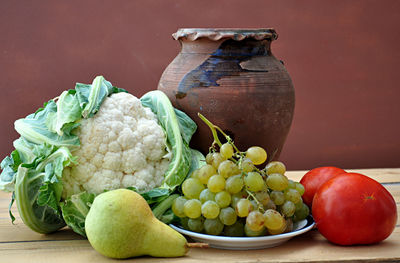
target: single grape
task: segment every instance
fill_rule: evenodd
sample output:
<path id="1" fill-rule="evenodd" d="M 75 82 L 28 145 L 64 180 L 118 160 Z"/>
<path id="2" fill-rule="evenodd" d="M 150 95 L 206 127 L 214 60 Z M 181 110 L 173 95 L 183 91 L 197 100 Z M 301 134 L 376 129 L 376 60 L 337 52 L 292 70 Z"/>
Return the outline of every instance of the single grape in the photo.
<path id="1" fill-rule="evenodd" d="M 206 164 L 212 165 L 213 159 L 213 153 L 211 152 L 209 152 L 206 156 L 205 158 Z"/>
<path id="2" fill-rule="evenodd" d="M 214 201 L 206 201 L 201 207 L 201 214 L 207 219 L 212 219 L 217 218 L 220 212 L 220 208 L 216 202 Z"/>
<path id="3" fill-rule="evenodd" d="M 212 235 L 219 235 L 222 233 L 224 226 L 221 221 L 217 218 L 215 219 L 206 219 L 204 222 L 204 229 L 207 234 Z"/>
<path id="4" fill-rule="evenodd" d="M 215 201 L 215 193 L 211 192 L 208 188 L 204 189 L 200 194 L 199 199 L 201 202 L 201 203 L 205 203 L 207 201 L 212 200 L 210 201 Z"/>
<path id="5" fill-rule="evenodd" d="M 246 236 L 248 237 L 252 237 L 265 236 L 267 234 L 267 230 L 266 229 L 264 225 L 259 231 L 254 231 L 251 229 L 250 228 L 247 224 L 247 222 L 244 227 L 244 231 Z"/>
<path id="6" fill-rule="evenodd" d="M 237 202 L 235 210 L 238 216 L 241 217 L 247 217 L 250 212 L 254 209 L 254 207 L 250 200 L 242 198 Z"/>
<path id="7" fill-rule="evenodd" d="M 186 229 L 190 229 L 188 227 L 188 222 L 189 218 L 187 217 L 181 217 L 179 221 L 180 221 L 180 226 L 181 224 L 182 228 Z"/>
<path id="8" fill-rule="evenodd" d="M 237 237 L 241 237 L 245 235 L 244 230 L 244 225 L 240 221 L 236 221 L 233 225 L 225 225 L 224 230 L 223 229 L 225 237 L 226 236 Z"/>
<path id="9" fill-rule="evenodd" d="M 257 172 L 250 172 L 245 176 L 244 181 L 245 184 L 247 189 L 253 192 L 261 191 L 262 190 L 264 185 L 264 181 L 261 175 Z"/>
<path id="10" fill-rule="evenodd" d="M 233 207 L 235 209 L 238 202 L 240 200 L 243 198 L 247 198 L 243 196 L 241 192 L 238 193 L 234 194 L 231 197 L 231 207 Z"/>
<path id="11" fill-rule="evenodd" d="M 288 185 L 286 189 L 290 189 L 288 188 L 295 189 L 296 187 L 296 182 L 294 182 L 294 181 L 289 179 L 288 181 Z"/>
<path id="12" fill-rule="evenodd" d="M 297 222 L 302 220 L 306 218 L 310 214 L 310 210 L 308 206 L 304 203 L 303 203 L 301 208 L 296 210 L 294 216 L 294 221 Z"/>
<path id="13" fill-rule="evenodd" d="M 304 186 L 300 183 L 296 182 L 296 184 L 295 188 L 299 193 L 302 197 L 303 195 L 305 191 L 305 190 Z"/>
<path id="14" fill-rule="evenodd" d="M 208 181 L 207 186 L 210 191 L 214 193 L 216 193 L 224 190 L 225 186 L 225 181 L 224 177 L 218 174 L 211 176 Z"/>
<path id="15" fill-rule="evenodd" d="M 286 200 L 282 206 L 281 205 L 281 210 L 282 214 L 286 217 L 290 217 L 294 215 L 296 208 L 295 204 L 293 202 Z"/>
<path id="16" fill-rule="evenodd" d="M 293 231 L 293 227 L 294 227 L 292 218 L 288 218 L 284 221 L 286 221 L 286 225 L 285 232 L 291 232 Z"/>
<path id="17" fill-rule="evenodd" d="M 267 158 L 267 154 L 265 150 L 262 148 L 258 146 L 254 146 L 249 148 L 248 148 L 246 152 L 246 157 L 250 159 L 255 165 L 259 165 L 265 162 Z"/>
<path id="18" fill-rule="evenodd" d="M 288 233 L 293 231 L 293 220 L 291 218 L 287 218 L 285 219 L 285 223 L 282 227 L 282 228 L 274 230 L 272 229 L 268 229 L 268 232 L 272 235 L 278 235 L 284 233 Z"/>
<path id="19" fill-rule="evenodd" d="M 225 160 L 221 162 L 218 168 L 218 173 L 224 177 L 225 178 L 231 177 L 232 176 L 236 174 L 240 174 L 241 173 L 238 167 L 235 163 L 230 160 Z"/>
<path id="20" fill-rule="evenodd" d="M 264 227 L 264 215 L 260 212 L 258 210 L 254 210 L 249 213 L 246 219 L 246 224 L 251 231 L 257 232 L 263 229 Z"/>
<path id="21" fill-rule="evenodd" d="M 220 149 L 220 154 L 226 159 L 228 159 L 232 157 L 234 152 L 233 146 L 229 143 L 228 142 L 223 144 L 222 145 Z"/>
<path id="22" fill-rule="evenodd" d="M 187 217 L 192 218 L 196 218 L 200 217 L 201 213 L 201 203 L 199 200 L 195 199 L 191 199 L 187 201 L 186 201 L 184 205 L 184 213 Z"/>
<path id="23" fill-rule="evenodd" d="M 240 161 L 239 168 L 245 173 L 247 173 L 252 171 L 256 168 L 255 167 L 252 161 L 248 158 L 244 158 Z"/>
<path id="24" fill-rule="evenodd" d="M 296 203 L 295 204 L 296 210 L 298 210 L 302 208 L 303 204 L 304 203 L 302 199 L 300 199 L 300 201 Z"/>
<path id="25" fill-rule="evenodd" d="M 250 201 L 253 207 L 253 210 L 260 209 L 264 208 L 263 207 L 261 204 L 256 201 L 256 200 L 253 199 L 251 200 Z"/>
<path id="26" fill-rule="evenodd" d="M 271 209 L 276 210 L 276 205 L 272 200 L 271 198 L 268 203 L 263 207 L 265 211 L 266 210 Z"/>
<path id="27" fill-rule="evenodd" d="M 198 179 L 194 178 L 189 178 L 185 180 L 182 185 L 182 191 L 186 198 L 191 199 L 198 199 L 201 191 L 205 189 L 204 185 Z"/>
<path id="28" fill-rule="evenodd" d="M 284 175 L 286 171 L 286 167 L 285 166 L 282 162 L 276 161 L 271 161 L 266 165 L 265 170 L 268 176 L 269 175 L 274 173 L 278 173 Z"/>
<path id="29" fill-rule="evenodd" d="M 264 216 L 264 224 L 267 229 L 276 230 L 280 229 L 284 226 L 285 222 L 285 220 L 283 216 L 278 212 L 275 210 L 269 209 L 265 211 Z"/>
<path id="30" fill-rule="evenodd" d="M 287 224 L 286 219 L 283 225 L 282 223 L 282 227 L 277 229 L 268 229 L 268 233 L 271 235 L 276 235 L 281 234 L 285 232 L 287 227 Z"/>
<path id="31" fill-rule="evenodd" d="M 203 184 L 207 184 L 208 181 L 211 176 L 217 173 L 216 169 L 211 165 L 207 164 L 203 166 L 199 169 L 199 172 L 197 177 L 200 181 Z"/>
<path id="32" fill-rule="evenodd" d="M 198 177 L 200 170 L 201 169 L 196 169 L 190 174 L 189 178 L 191 178 L 200 179 Z"/>
<path id="33" fill-rule="evenodd" d="M 262 190 L 259 191 L 261 192 L 269 192 L 270 190 L 267 185 L 265 179 L 264 175 L 262 175 L 262 176 L 264 180 L 264 182 Z"/>
<path id="34" fill-rule="evenodd" d="M 241 175 L 242 173 L 242 172 L 237 163 L 234 163 L 233 167 L 232 165 L 232 169 L 233 173 L 232 171 L 232 176 L 235 175 Z"/>
<path id="35" fill-rule="evenodd" d="M 293 189 L 288 189 L 284 191 L 284 193 L 285 199 L 291 201 L 296 204 L 296 203 L 300 202 L 301 198 L 301 197 L 300 193 L 297 190 Z"/>
<path id="36" fill-rule="evenodd" d="M 199 232 L 199 233 L 203 231 L 204 227 L 204 219 L 203 217 L 199 217 L 194 219 L 193 218 L 189 218 L 187 223 L 188 227 L 188 229 L 195 232 Z"/>
<path id="37" fill-rule="evenodd" d="M 237 220 L 237 216 L 235 210 L 231 207 L 226 207 L 221 209 L 219 216 L 220 221 L 225 225 L 233 225 Z"/>
<path id="38" fill-rule="evenodd" d="M 243 190 L 239 192 L 231 195 L 232 201 L 231 200 L 231 205 L 235 202 L 237 203 L 240 199 L 245 198 L 249 197 L 248 196 L 248 194 L 246 190 Z M 234 208 L 235 208 L 235 206 L 231 206 Z"/>
<path id="39" fill-rule="evenodd" d="M 270 199 L 270 198 L 269 194 L 267 190 L 263 190 L 255 193 L 255 198 L 264 206 L 265 206 L 269 203 Z"/>
<path id="40" fill-rule="evenodd" d="M 184 196 L 180 196 L 175 199 L 174 200 L 171 208 L 174 214 L 179 217 L 185 217 L 184 209 L 184 205 L 187 200 Z"/>
<path id="41" fill-rule="evenodd" d="M 227 178 L 225 187 L 226 191 L 232 194 L 235 194 L 241 191 L 244 185 L 244 181 L 241 175 L 235 175 L 228 178 Z"/>
<path id="42" fill-rule="evenodd" d="M 218 205 L 220 208 L 224 208 L 229 206 L 231 202 L 231 194 L 226 191 L 220 191 L 222 192 L 218 192 L 215 196 L 215 200 Z"/>
<path id="43" fill-rule="evenodd" d="M 220 153 L 216 152 L 214 154 L 213 152 L 212 161 L 212 165 L 215 169 L 219 169 L 218 168 L 221 162 L 225 160 L 225 159 Z"/>
<path id="44" fill-rule="evenodd" d="M 283 175 L 276 173 L 274 174 L 268 175 L 267 179 L 266 180 L 267 186 L 271 189 L 277 191 L 281 191 L 287 188 L 289 182 L 287 177 Z"/>
<path id="45" fill-rule="evenodd" d="M 229 160 L 223 160 L 218 167 L 217 172 L 225 178 L 227 178 L 231 176 L 231 164 L 233 164 L 233 162 Z"/>
<path id="46" fill-rule="evenodd" d="M 273 201 L 275 205 L 282 205 L 285 201 L 285 197 L 283 192 L 279 191 L 273 191 L 270 193 L 270 197 L 272 201 Z"/>

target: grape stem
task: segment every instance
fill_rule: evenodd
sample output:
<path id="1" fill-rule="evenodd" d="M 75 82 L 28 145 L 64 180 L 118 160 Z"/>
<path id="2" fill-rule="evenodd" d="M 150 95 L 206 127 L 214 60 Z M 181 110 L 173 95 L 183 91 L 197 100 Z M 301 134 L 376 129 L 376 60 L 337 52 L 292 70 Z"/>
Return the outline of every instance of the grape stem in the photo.
<path id="1" fill-rule="evenodd" d="M 234 144 L 229 136 L 220 128 L 212 123 L 204 116 L 200 113 L 198 113 L 199 118 L 209 127 L 212 133 L 214 141 L 211 145 L 218 144 L 220 148 L 222 145 L 221 141 L 219 140 L 217 131 L 221 133 L 226 139 L 234 148 L 237 153 L 238 153 L 240 162 L 245 155 L 244 153 L 239 151 L 237 147 Z M 257 203 L 258 209 L 264 212 L 263 206 L 261 204 L 251 191 L 247 190 L 246 190 L 249 196 L 251 196 L 255 201 Z M 259 169 L 255 167 L 255 168 L 259 173 L 260 171 Z"/>
<path id="2" fill-rule="evenodd" d="M 257 204 L 259 211 L 260 209 L 263 214 L 265 212 L 263 207 L 259 201 L 254 195 L 252 192 L 246 189 L 246 192 L 249 193 L 247 194 L 253 198 L 253 199 Z"/>
<path id="3" fill-rule="evenodd" d="M 219 131 L 234 148 L 237 152 L 240 152 L 236 146 L 234 144 L 229 136 L 219 127 L 210 122 L 207 118 L 200 113 L 198 113 L 199 118 L 209 127 L 212 133 L 214 141 L 213 144 L 217 143 L 221 148 L 222 144 L 218 137 L 217 131 Z"/>
<path id="4" fill-rule="evenodd" d="M 219 139 L 217 133 L 215 126 L 204 116 L 200 113 L 198 113 L 199 118 L 210 128 L 213 136 L 214 141 L 213 144 L 216 143 L 220 146 L 222 146 L 222 144 Z"/>

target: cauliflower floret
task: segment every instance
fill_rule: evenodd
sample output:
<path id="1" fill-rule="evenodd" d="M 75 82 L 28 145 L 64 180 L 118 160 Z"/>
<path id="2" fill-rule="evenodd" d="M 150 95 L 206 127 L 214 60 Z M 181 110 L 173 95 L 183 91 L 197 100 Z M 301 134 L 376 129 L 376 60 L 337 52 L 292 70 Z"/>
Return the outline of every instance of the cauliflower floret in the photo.
<path id="1" fill-rule="evenodd" d="M 107 97 L 94 117 L 82 120 L 80 126 L 76 131 L 81 143 L 79 148 L 71 153 L 78 158 L 78 164 L 71 167 L 65 167 L 63 174 L 63 181 L 64 185 L 63 198 L 85 191 L 98 194 L 106 190 L 129 187 L 135 187 L 140 191 L 146 191 L 161 185 L 166 171 L 170 162 L 170 155 L 167 154 L 166 139 L 164 132 L 158 123 L 156 117 L 150 109 L 143 107 L 139 99 L 128 93 L 120 92 Z"/>

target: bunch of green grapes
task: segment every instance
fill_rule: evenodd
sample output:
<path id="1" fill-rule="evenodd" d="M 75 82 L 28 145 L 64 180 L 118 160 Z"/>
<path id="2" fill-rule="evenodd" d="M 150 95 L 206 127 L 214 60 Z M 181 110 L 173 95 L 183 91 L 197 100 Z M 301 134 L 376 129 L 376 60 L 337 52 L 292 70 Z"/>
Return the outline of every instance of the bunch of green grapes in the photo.
<path id="1" fill-rule="evenodd" d="M 302 199 L 304 188 L 300 183 L 290 180 L 285 176 L 286 168 L 282 162 L 276 161 L 271 161 L 262 169 L 257 168 L 267 160 L 267 153 L 263 148 L 256 146 L 250 147 L 244 152 L 240 152 L 229 137 L 221 130 L 202 116 L 200 116 L 210 127 L 213 133 L 214 141 L 206 158 L 206 164 L 193 172 L 183 183 L 181 188 L 183 195 L 175 199 L 172 206 L 172 210 L 175 215 L 181 218 L 182 226 L 191 231 L 213 235 L 240 236 L 259 236 L 279 234 L 292 231 L 293 223 L 305 219 L 309 214 L 309 209 Z M 222 144 L 216 135 L 216 129 L 225 136 L 227 142 Z"/>

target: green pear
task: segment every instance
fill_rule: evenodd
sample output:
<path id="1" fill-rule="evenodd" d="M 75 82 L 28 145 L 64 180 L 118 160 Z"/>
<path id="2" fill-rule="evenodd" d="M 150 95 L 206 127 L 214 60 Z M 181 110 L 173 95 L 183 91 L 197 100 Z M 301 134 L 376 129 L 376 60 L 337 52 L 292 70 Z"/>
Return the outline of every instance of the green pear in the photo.
<path id="1" fill-rule="evenodd" d="M 155 218 L 149 206 L 143 197 L 132 190 L 121 189 L 106 192 L 98 195 L 95 199 L 87 215 L 85 222 L 85 229 L 88 240 L 95 250 L 108 257 L 115 258 L 127 258 L 145 255 L 156 257 L 176 257 L 185 255 L 188 249 L 185 237 L 167 225 Z"/>

